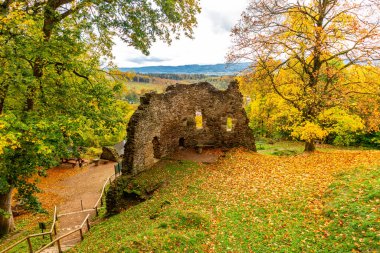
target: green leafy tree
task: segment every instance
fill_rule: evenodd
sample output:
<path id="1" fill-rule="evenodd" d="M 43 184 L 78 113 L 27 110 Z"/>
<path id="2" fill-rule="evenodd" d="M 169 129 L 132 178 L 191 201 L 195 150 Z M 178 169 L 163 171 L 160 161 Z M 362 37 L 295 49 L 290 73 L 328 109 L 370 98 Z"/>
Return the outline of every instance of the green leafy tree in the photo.
<path id="1" fill-rule="evenodd" d="M 77 154 L 77 147 L 84 145 L 95 145 L 100 142 L 111 141 L 113 137 L 122 135 L 128 113 L 124 111 L 130 109 L 127 103 L 116 99 L 121 89 L 121 84 L 112 80 L 104 67 L 111 57 L 112 40 L 116 35 L 125 42 L 147 54 L 152 43 L 158 38 L 170 44 L 172 38 L 177 38 L 182 34 L 191 37 L 196 21 L 195 15 L 200 11 L 198 0 L 127 0 L 94 1 L 82 0 L 78 1 L 58 0 L 36 1 L 0 0 L 0 235 L 8 233 L 13 227 L 11 208 L 12 191 L 16 188 L 20 199 L 29 208 L 40 209 L 38 201 L 32 195 L 38 190 L 30 179 L 36 173 L 43 175 L 45 169 L 57 164 L 59 158 Z"/>

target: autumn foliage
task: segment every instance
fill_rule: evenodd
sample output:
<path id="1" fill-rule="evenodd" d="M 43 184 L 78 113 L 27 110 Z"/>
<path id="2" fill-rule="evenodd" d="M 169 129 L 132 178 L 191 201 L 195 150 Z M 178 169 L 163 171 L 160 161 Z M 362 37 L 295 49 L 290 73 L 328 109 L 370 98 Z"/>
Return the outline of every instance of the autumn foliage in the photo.
<path id="1" fill-rule="evenodd" d="M 162 180 L 162 174 L 166 173 L 165 184 L 153 195 L 152 199 L 135 206 L 95 227 L 83 243 L 76 248 L 77 252 L 94 251 L 157 251 L 180 252 L 351 252 L 370 252 L 378 247 L 379 219 L 378 213 L 380 152 L 376 151 L 348 151 L 333 149 L 287 157 L 279 157 L 259 154 L 239 149 L 228 153 L 225 158 L 214 164 L 208 165 L 197 165 L 184 161 L 176 164 L 172 161 L 166 161 L 168 165 L 151 172 L 147 171 L 137 177 L 135 181 L 145 184 Z"/>
<path id="2" fill-rule="evenodd" d="M 253 100 L 249 108 L 252 127 L 261 134 L 293 136 L 306 142 L 305 150 L 310 151 L 315 150 L 314 141 L 327 140 L 334 144 L 349 145 L 355 142 L 355 134 L 360 133 L 374 134 L 379 131 L 379 103 L 380 89 L 379 76 L 380 70 L 378 65 L 380 38 L 380 1 L 348 1 L 344 0 L 296 1 L 252 0 L 238 23 L 232 31 L 234 43 L 227 58 L 232 62 L 243 60 L 252 62 L 251 68 L 246 75 L 241 77 L 242 91 Z M 372 143 L 380 141 L 375 138 Z"/>

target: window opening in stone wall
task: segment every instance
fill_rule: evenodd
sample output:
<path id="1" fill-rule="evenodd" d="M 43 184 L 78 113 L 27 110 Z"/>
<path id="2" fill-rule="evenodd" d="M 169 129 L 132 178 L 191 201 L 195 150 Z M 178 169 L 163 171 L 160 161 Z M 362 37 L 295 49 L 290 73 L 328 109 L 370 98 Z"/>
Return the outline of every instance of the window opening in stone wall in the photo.
<path id="1" fill-rule="evenodd" d="M 153 147 L 153 152 L 154 158 L 159 159 L 161 158 L 160 145 L 158 137 L 154 137 L 152 141 Z"/>
<path id="2" fill-rule="evenodd" d="M 196 111 L 195 120 L 196 125 L 196 129 L 202 129 L 203 127 L 203 121 L 202 112 L 200 111 Z"/>
<path id="3" fill-rule="evenodd" d="M 247 96 L 245 101 L 245 105 L 249 105 L 251 102 L 251 98 L 248 96 Z"/>
<path id="4" fill-rule="evenodd" d="M 227 117 L 226 127 L 226 131 L 229 132 L 231 132 L 233 128 L 233 124 L 232 119 L 231 117 Z"/>

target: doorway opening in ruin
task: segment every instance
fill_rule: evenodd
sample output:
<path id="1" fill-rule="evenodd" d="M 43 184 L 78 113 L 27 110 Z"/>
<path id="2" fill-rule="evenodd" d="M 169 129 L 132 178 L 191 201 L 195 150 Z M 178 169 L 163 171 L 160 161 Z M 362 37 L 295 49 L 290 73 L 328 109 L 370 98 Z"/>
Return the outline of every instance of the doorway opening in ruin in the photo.
<path id="1" fill-rule="evenodd" d="M 161 158 L 160 145 L 158 137 L 156 137 L 158 136 L 154 137 L 152 141 L 153 147 L 153 152 L 154 158 L 159 159 Z"/>
<path id="2" fill-rule="evenodd" d="M 184 148 L 185 146 L 185 139 L 186 138 L 183 137 L 179 138 L 179 146 L 180 148 Z"/>

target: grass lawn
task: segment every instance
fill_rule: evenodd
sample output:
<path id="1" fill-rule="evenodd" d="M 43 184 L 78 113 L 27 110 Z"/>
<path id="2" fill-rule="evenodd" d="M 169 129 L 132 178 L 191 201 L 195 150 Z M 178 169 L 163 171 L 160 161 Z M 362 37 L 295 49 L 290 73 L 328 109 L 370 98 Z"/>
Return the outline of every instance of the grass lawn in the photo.
<path id="1" fill-rule="evenodd" d="M 143 184 L 161 181 L 165 184 L 147 201 L 135 206 L 96 225 L 85 237 L 85 241 L 75 248 L 71 252 L 380 252 L 380 151 L 328 149 L 311 154 L 304 154 L 281 156 L 254 153 L 241 149 L 237 149 L 228 153 L 225 158 L 214 164 L 204 165 L 187 162 L 175 163 L 170 161 L 166 167 L 143 173 L 135 180 Z M 291 148 L 298 151 L 298 144 Z"/>
<path id="2" fill-rule="evenodd" d="M 37 214 L 33 215 L 23 215 L 22 219 L 16 219 L 15 223 L 16 227 L 16 231 L 0 239 L 0 251 L 10 246 L 29 235 L 41 233 L 41 231 L 38 226 L 38 222 L 41 221 L 45 222 L 47 228 L 44 232 L 49 231 L 51 227 L 52 221 L 51 222 L 52 215 L 44 214 Z M 34 250 L 40 249 L 42 245 L 45 245 L 51 241 L 48 235 L 43 236 L 45 237 L 37 237 L 31 238 L 31 242 Z M 29 252 L 29 249 L 27 241 L 24 241 L 8 252 L 10 253 L 14 253 Z"/>

